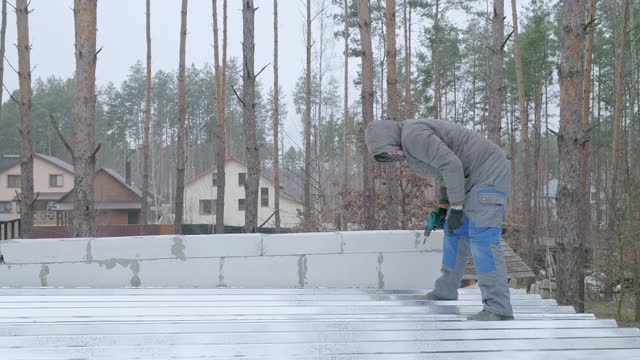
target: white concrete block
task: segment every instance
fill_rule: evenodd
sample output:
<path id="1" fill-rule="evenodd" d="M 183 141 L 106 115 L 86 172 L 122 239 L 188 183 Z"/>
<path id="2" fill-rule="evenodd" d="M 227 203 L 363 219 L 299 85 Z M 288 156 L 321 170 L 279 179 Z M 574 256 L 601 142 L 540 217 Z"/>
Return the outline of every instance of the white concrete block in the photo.
<path id="1" fill-rule="evenodd" d="M 48 287 L 66 287 L 117 288 L 137 286 L 140 284 L 138 276 L 137 265 L 137 261 L 106 261 L 100 264 L 95 262 L 90 264 L 82 263 L 52 264 L 48 265 L 48 273 L 44 278 Z"/>
<path id="2" fill-rule="evenodd" d="M 128 237 L 100 238 L 91 239 L 90 243 L 92 260 L 96 260 L 100 261 L 112 259 L 160 259 L 173 258 L 178 257 L 173 253 L 177 242 L 179 242 L 181 238 L 171 235 L 167 236 L 150 236 Z"/>
<path id="3" fill-rule="evenodd" d="M 437 230 L 432 232 L 426 240 L 424 247 L 425 250 L 430 251 L 443 252 L 444 230 Z M 423 231 L 420 231 L 420 236 L 424 237 L 423 236 Z"/>
<path id="4" fill-rule="evenodd" d="M 41 287 L 40 274 L 42 269 L 42 265 L 36 264 L 30 264 L 28 265 L 0 265 L 0 288 L 7 287 L 13 288 L 18 287 Z"/>
<path id="5" fill-rule="evenodd" d="M 187 258 L 202 257 L 231 257 L 260 256 L 262 253 L 262 234 L 224 234 L 222 235 L 204 235 L 180 236 L 184 245 L 184 254 Z"/>
<path id="6" fill-rule="evenodd" d="M 221 285 L 229 287 L 262 288 L 292 288 L 299 287 L 301 269 L 304 264 L 301 257 L 293 256 L 265 256 L 263 257 L 236 257 L 220 259 L 221 263 Z"/>
<path id="7" fill-rule="evenodd" d="M 353 288 L 357 287 L 370 288 L 378 288 L 380 284 L 378 260 L 379 260 L 379 254 L 372 254 L 317 255 L 310 255 L 306 257 L 307 261 L 307 266 L 305 287 L 314 288 L 318 287 L 341 288 Z"/>
<path id="8" fill-rule="evenodd" d="M 398 231 L 369 231 L 347 232 L 342 233 L 343 249 L 343 253 L 366 253 L 389 252 L 418 251 L 424 251 L 429 249 L 427 243 L 424 243 L 423 231 L 408 231 L 400 230 Z M 433 241 L 437 238 L 437 234 L 432 234 L 426 241 Z"/>
<path id="9" fill-rule="evenodd" d="M 341 237 L 340 233 L 334 232 L 328 233 L 302 233 L 285 234 L 263 235 L 263 249 L 264 255 L 296 255 L 319 254 L 336 254 L 341 253 Z"/>
<path id="10" fill-rule="evenodd" d="M 200 259 L 188 259 L 187 261 L 176 259 L 152 260 L 140 261 L 140 271 L 138 275 L 141 281 L 141 287 L 154 287 L 209 288 L 218 287 L 220 280 L 220 259 L 208 258 Z"/>
<path id="11" fill-rule="evenodd" d="M 435 280 L 440 276 L 442 253 L 436 252 L 409 252 L 405 253 L 384 253 L 381 267 L 384 278 L 384 284 L 386 289 L 394 289 L 407 288 L 411 289 L 420 288 L 433 288 L 435 284 Z"/>
<path id="12" fill-rule="evenodd" d="M 80 238 L 78 239 L 40 239 L 18 240 L 4 241 L 0 242 L 0 254 L 2 254 L 6 263 L 11 264 L 65 262 L 82 261 L 86 261 L 87 253 L 87 244 L 89 239 Z"/>

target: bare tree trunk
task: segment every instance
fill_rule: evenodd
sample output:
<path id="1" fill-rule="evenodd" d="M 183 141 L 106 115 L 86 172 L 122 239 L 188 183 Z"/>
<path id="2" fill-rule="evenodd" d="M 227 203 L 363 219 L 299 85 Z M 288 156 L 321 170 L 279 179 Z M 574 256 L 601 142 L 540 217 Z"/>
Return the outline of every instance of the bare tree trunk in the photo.
<path id="1" fill-rule="evenodd" d="M 582 126 L 585 130 L 589 128 L 590 124 L 590 107 L 592 66 L 595 28 L 596 0 L 589 0 L 587 19 L 587 24 L 589 24 L 587 31 L 587 40 L 583 78 Z M 584 225 L 579 228 L 580 232 L 579 237 L 583 239 L 585 243 L 589 243 L 589 239 L 591 227 L 591 203 L 590 194 L 591 196 L 589 177 L 589 133 L 585 131 L 585 140 L 582 145 L 582 151 L 581 166 L 583 170 L 581 177 L 581 186 L 582 192 L 580 209 L 582 209 L 580 223 Z"/>
<path id="2" fill-rule="evenodd" d="M 396 27 L 396 0 L 387 0 L 385 11 L 386 43 L 387 86 L 387 119 L 394 121 L 399 121 L 400 117 L 398 107 L 397 70 Z M 388 188 L 386 210 L 387 208 L 386 221 L 386 229 L 396 229 L 399 223 L 398 212 L 398 163 L 392 162 L 386 166 Z"/>
<path id="3" fill-rule="evenodd" d="M 595 201 L 596 211 L 596 225 L 599 229 L 603 222 L 603 207 L 602 200 L 604 191 L 603 190 L 603 181 L 602 156 L 601 152 L 596 152 L 596 164 L 595 183 L 596 197 Z M 602 107 L 601 100 L 602 100 L 601 93 L 601 87 L 602 83 L 601 74 L 602 73 L 601 66 L 598 66 L 597 85 L 597 118 L 599 122 L 602 121 L 601 114 Z M 596 128 L 595 130 L 599 138 L 600 134 L 600 129 Z"/>
<path id="4" fill-rule="evenodd" d="M 244 103 L 243 110 L 243 129 L 245 141 L 246 155 L 248 171 L 245 189 L 245 232 L 254 233 L 257 231 L 258 192 L 259 185 L 260 169 L 258 148 L 256 130 L 256 112 L 255 89 L 256 77 L 254 69 L 255 46 L 254 23 L 255 10 L 253 0 L 243 0 L 243 99 Z"/>
<path id="5" fill-rule="evenodd" d="M 371 21 L 368 0 L 358 0 L 358 6 L 360 37 L 362 51 L 361 55 L 362 59 L 362 109 L 364 128 L 373 120 L 373 105 L 374 101 L 373 78 L 373 55 L 371 41 Z M 363 152 L 363 183 L 364 181 L 363 196 L 364 218 L 365 229 L 371 230 L 377 228 L 375 216 L 375 192 L 373 170 L 374 168 L 369 157 L 367 147 L 364 141 L 364 130 L 360 135 L 360 140 Z"/>
<path id="6" fill-rule="evenodd" d="M 281 221 L 280 214 L 280 178 L 279 139 L 279 83 L 278 40 L 278 0 L 274 0 L 274 66 L 274 105 L 273 124 L 274 158 L 274 166 L 275 198 L 274 202 L 275 212 L 275 228 L 276 234 L 280 232 Z"/>
<path id="7" fill-rule="evenodd" d="M 224 26 L 223 43 L 225 55 L 223 58 L 223 65 L 220 64 L 218 25 L 217 4 L 217 0 L 213 0 L 214 49 L 214 59 L 216 90 L 216 118 L 217 122 L 216 133 L 216 175 L 213 179 L 213 186 L 216 187 L 216 199 L 215 203 L 216 209 L 215 233 L 220 234 L 224 233 L 224 196 L 226 184 L 226 172 L 225 168 L 226 152 L 226 114 L 225 110 L 226 98 L 226 86 L 225 82 L 226 62 L 226 7 L 227 1 L 224 0 L 223 7 Z"/>
<path id="8" fill-rule="evenodd" d="M 532 194 L 531 173 L 531 161 L 529 137 L 529 131 L 527 101 L 525 95 L 523 73 L 519 41 L 517 10 L 516 0 L 511 0 L 512 6 L 514 47 L 515 51 L 516 74 L 518 87 L 518 91 L 520 122 L 521 139 L 523 150 L 522 166 L 523 172 L 523 180 L 521 189 L 520 208 L 520 216 L 526 229 L 526 236 L 521 237 L 523 253 L 523 257 L 530 263 L 533 255 L 530 246 L 533 233 L 533 225 L 531 213 Z"/>
<path id="9" fill-rule="evenodd" d="M 306 229 L 310 229 L 312 222 L 312 210 L 311 187 L 312 158 L 311 137 L 311 0 L 307 0 L 306 19 L 306 62 L 305 95 L 305 122 L 304 131 L 305 153 L 304 157 L 305 161 L 304 166 L 304 221 Z"/>
<path id="10" fill-rule="evenodd" d="M 510 123 L 508 124 L 509 130 L 509 143 L 511 162 L 511 168 L 514 169 L 514 174 L 516 174 L 517 165 L 516 146 L 515 121 L 515 106 L 512 99 L 510 104 L 511 110 Z M 518 183 L 518 176 L 513 176 L 510 186 L 511 199 L 516 199 L 515 193 Z M 515 207 L 515 201 L 510 202 L 513 210 Z M 518 213 L 513 211 L 512 211 L 512 213 Z"/>
<path id="11" fill-rule="evenodd" d="M 549 225 L 551 222 L 550 216 L 549 187 L 551 178 L 550 161 L 550 140 L 549 121 L 548 104 L 549 106 L 548 91 L 549 83 L 548 79 L 545 79 L 544 95 L 545 107 L 545 155 L 544 178 L 544 210 L 544 223 L 546 226 L 547 231 L 546 235 L 548 236 Z"/>
<path id="12" fill-rule="evenodd" d="M 584 266 L 586 250 L 583 240 L 579 237 L 581 188 L 580 184 L 581 166 L 582 151 L 580 143 L 584 140 L 581 111 L 583 91 L 582 85 L 584 30 L 584 0 L 567 0 L 564 4 L 564 17 L 560 71 L 560 131 L 558 137 L 559 159 L 559 180 L 557 196 L 558 226 L 558 257 L 563 260 L 558 262 L 558 287 L 557 300 L 562 304 L 574 306 L 578 312 L 584 311 Z"/>
<path id="13" fill-rule="evenodd" d="M 28 17 L 29 13 L 28 0 L 16 0 L 16 8 L 19 68 L 18 69 L 20 94 L 19 106 L 20 108 L 20 157 L 21 179 L 21 193 L 19 198 L 21 205 L 21 218 L 20 237 L 24 239 L 28 239 L 32 237 L 34 221 L 33 205 L 34 201 L 33 156 L 33 151 L 31 115 L 31 76 L 29 30 L 29 22 Z"/>
<path id="14" fill-rule="evenodd" d="M 541 159 L 542 125 L 541 127 L 542 109 L 542 82 L 540 79 L 539 82 L 536 86 L 534 97 L 534 145 L 532 161 L 532 166 L 535 170 L 532 176 L 532 187 L 531 189 L 533 193 L 533 212 L 530 220 L 533 224 L 533 228 L 536 229 L 539 224 L 539 209 L 541 194 L 540 188 L 542 172 Z"/>
<path id="15" fill-rule="evenodd" d="M 142 216 L 142 224 L 147 224 L 149 219 L 149 178 L 150 156 L 150 141 L 151 103 L 151 82 L 152 78 L 151 61 L 152 57 L 151 48 L 151 31 L 150 8 L 150 0 L 146 0 L 146 30 L 147 52 L 146 81 L 146 91 L 145 114 L 144 136 L 143 153 L 144 151 L 143 170 L 143 191 Z"/>
<path id="16" fill-rule="evenodd" d="M 502 115 L 502 102 L 504 94 L 504 51 L 503 47 L 504 39 L 504 0 L 494 0 L 493 5 L 492 32 L 492 46 L 490 50 L 491 74 L 489 77 L 488 102 L 488 122 L 487 127 L 489 139 L 497 145 L 501 145 Z"/>
<path id="17" fill-rule="evenodd" d="M 344 133 L 343 137 L 344 147 L 343 151 L 345 171 L 344 174 L 344 186 L 347 190 L 350 186 L 351 170 L 351 146 L 350 141 L 349 106 L 349 0 L 344 0 L 344 98 L 343 121 Z M 341 223 L 344 230 L 348 230 L 348 216 L 346 208 L 343 203 L 342 210 L 342 216 Z"/>
<path id="18" fill-rule="evenodd" d="M 6 35 L 7 13 L 7 0 L 2 0 L 2 7 L 1 20 L 2 22 L 0 30 L 0 84 L 4 84 L 4 63 L 5 53 Z M 3 97 L 4 89 L 0 89 L 0 120 L 1 120 L 3 104 Z"/>
<path id="19" fill-rule="evenodd" d="M 617 47 L 616 55 L 615 78 L 615 104 L 612 128 L 613 135 L 612 152 L 612 165 L 610 169 L 609 197 L 608 198 L 609 230 L 612 235 L 615 219 L 618 209 L 617 189 L 621 168 L 620 159 L 622 151 L 622 135 L 621 120 L 624 109 L 624 74 L 625 52 L 628 25 L 629 11 L 629 0 L 625 0 L 624 4 L 622 29 Z"/>
<path id="20" fill-rule="evenodd" d="M 432 43 L 432 58 L 434 75 L 434 100 L 435 118 L 439 120 L 441 119 L 441 111 L 442 103 L 441 105 L 440 81 L 439 58 L 439 32 L 440 0 L 435 0 L 435 5 L 434 20 L 433 31 L 434 33 Z"/>
<path id="21" fill-rule="evenodd" d="M 76 49 L 75 96 L 75 117 L 74 130 L 75 146 L 73 153 L 75 189 L 77 199 L 74 205 L 74 213 L 73 220 L 75 237 L 91 237 L 95 236 L 94 183 L 96 156 L 100 146 L 96 147 L 95 138 L 96 103 L 95 80 L 95 74 L 97 58 L 96 47 L 97 17 L 97 0 L 76 0 L 74 5 Z"/>
<path id="22" fill-rule="evenodd" d="M 409 0 L 404 0 L 404 30 L 405 52 L 405 59 L 404 63 L 405 69 L 405 115 L 405 119 L 409 119 L 413 117 L 412 99 L 411 90 L 411 20 L 411 10 Z"/>
<path id="23" fill-rule="evenodd" d="M 185 138 L 186 102 L 185 90 L 186 62 L 186 48 L 187 20 L 188 0 L 182 0 L 181 11 L 180 49 L 179 62 L 178 85 L 178 133 L 177 156 L 176 195 L 175 193 L 175 209 L 174 234 L 182 234 L 182 228 L 184 200 L 185 166 L 186 162 L 185 151 Z"/>

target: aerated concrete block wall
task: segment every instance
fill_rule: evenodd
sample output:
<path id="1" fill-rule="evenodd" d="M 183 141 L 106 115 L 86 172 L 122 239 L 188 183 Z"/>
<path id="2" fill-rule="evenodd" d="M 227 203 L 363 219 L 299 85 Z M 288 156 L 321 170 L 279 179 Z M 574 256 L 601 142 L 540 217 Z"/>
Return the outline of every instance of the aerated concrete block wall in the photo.
<path id="1" fill-rule="evenodd" d="M 440 272 L 443 232 L 435 232 L 423 243 L 422 231 L 364 231 L 359 232 L 307 233 L 265 235 L 259 234 L 127 237 L 113 238 L 17 240 L 0 241 L 0 287 L 90 287 L 97 288 L 154 287 L 211 288 L 215 287 L 254 288 L 431 288 Z"/>

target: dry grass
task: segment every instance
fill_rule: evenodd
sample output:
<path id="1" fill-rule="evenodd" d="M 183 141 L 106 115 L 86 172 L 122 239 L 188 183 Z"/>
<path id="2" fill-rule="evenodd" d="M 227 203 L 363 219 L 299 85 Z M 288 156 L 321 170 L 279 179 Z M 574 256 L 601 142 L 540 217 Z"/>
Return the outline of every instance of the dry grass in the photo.
<path id="1" fill-rule="evenodd" d="M 606 301 L 603 299 L 586 299 L 585 308 L 585 312 L 593 313 L 598 318 L 607 318 L 616 319 L 617 304 L 616 300 Z M 626 296 L 622 306 L 621 319 L 618 320 L 618 324 L 623 327 L 640 327 L 640 322 L 633 322 L 635 304 L 633 296 Z"/>

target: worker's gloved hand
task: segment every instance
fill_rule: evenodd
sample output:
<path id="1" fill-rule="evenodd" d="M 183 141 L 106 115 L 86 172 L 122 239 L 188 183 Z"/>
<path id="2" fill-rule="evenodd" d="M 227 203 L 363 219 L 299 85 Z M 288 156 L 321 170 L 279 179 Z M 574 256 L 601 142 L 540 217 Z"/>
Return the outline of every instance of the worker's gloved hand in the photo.
<path id="1" fill-rule="evenodd" d="M 449 214 L 447 220 L 450 235 L 454 235 L 454 232 L 459 229 L 463 225 L 464 219 L 464 213 L 462 209 L 456 209 L 452 208 L 449 210 Z"/>

